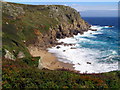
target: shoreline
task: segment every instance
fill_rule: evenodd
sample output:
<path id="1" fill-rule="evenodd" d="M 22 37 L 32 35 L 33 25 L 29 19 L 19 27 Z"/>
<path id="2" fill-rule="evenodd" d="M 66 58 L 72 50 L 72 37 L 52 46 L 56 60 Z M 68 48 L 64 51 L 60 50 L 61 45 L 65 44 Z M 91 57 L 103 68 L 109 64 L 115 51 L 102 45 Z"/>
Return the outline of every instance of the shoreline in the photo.
<path id="1" fill-rule="evenodd" d="M 53 70 L 57 70 L 62 69 L 71 71 L 76 72 L 81 72 L 79 71 L 74 69 L 76 68 L 72 66 L 74 66 L 74 64 L 66 63 L 63 62 L 58 60 L 57 56 L 54 55 L 54 53 L 48 52 L 47 48 L 44 48 L 44 49 L 41 47 L 29 46 L 28 49 L 30 53 L 33 57 L 40 56 L 41 58 L 39 62 L 38 68 L 41 69 L 45 68 L 46 69 Z M 58 42 L 59 45 L 63 45 L 64 44 L 64 46 L 66 45 L 70 46 L 68 45 L 72 46 L 72 44 L 63 43 L 60 43 Z M 91 31 L 98 31 L 95 29 L 90 29 L 86 32 Z M 57 46 L 56 44 L 55 46 Z"/>
<path id="2" fill-rule="evenodd" d="M 37 57 L 35 56 L 39 56 L 42 58 L 40 60 L 42 61 L 39 61 L 39 63 L 38 67 L 41 67 L 42 64 L 42 68 L 45 68 L 51 70 L 55 70 L 64 69 L 72 71 L 76 71 L 75 70 L 73 66 L 74 64 L 65 63 L 58 60 L 58 58 L 53 54 L 49 52 L 47 51 L 49 50 L 45 50 L 40 48 L 39 49 L 35 47 L 32 46 L 28 48 L 32 56 Z"/>
<path id="3" fill-rule="evenodd" d="M 54 53 L 59 60 L 63 62 L 65 61 L 63 60 L 66 60 L 65 62 L 67 62 L 67 60 L 69 64 L 69 61 L 72 62 L 74 65 L 75 70 L 73 71 L 78 71 L 80 73 L 89 73 L 87 74 L 94 73 L 103 73 L 112 71 L 116 71 L 117 69 L 116 65 L 118 64 L 116 63 L 110 63 L 112 64 L 106 63 L 104 64 L 95 62 L 94 59 L 95 58 L 97 60 L 95 56 L 97 56 L 102 55 L 99 53 L 102 53 L 98 50 L 99 51 L 95 50 L 94 52 L 94 49 L 83 48 L 79 49 L 79 48 L 77 49 L 76 47 L 77 43 L 76 45 L 76 40 L 79 40 L 79 39 L 76 39 L 79 37 L 80 39 L 79 34 L 78 36 L 75 36 L 75 38 L 71 37 L 68 37 L 67 39 L 67 37 L 63 39 L 58 39 L 58 43 L 62 43 L 59 45 L 55 45 L 57 46 L 48 49 L 50 53 Z M 94 26 L 90 28 L 93 28 L 89 30 L 83 34 L 81 35 L 83 35 L 80 40 L 81 42 L 84 40 L 84 41 L 88 39 L 84 39 L 84 37 L 88 36 L 90 37 L 94 37 L 94 34 L 99 34 L 99 30 L 100 32 L 102 27 L 103 28 L 105 27 L 99 26 Z M 80 57 L 78 53 L 82 53 L 80 55 Z M 93 68 L 96 67 L 98 68 Z M 97 30 L 98 32 L 96 32 Z M 86 56 L 87 54 L 87 58 Z M 62 58 L 60 57 L 64 57 Z M 65 59 L 64 58 L 65 57 Z"/>
<path id="4" fill-rule="evenodd" d="M 84 73 L 89 73 L 87 74 L 92 73 L 97 73 L 110 72 L 108 71 L 98 71 L 96 72 L 92 70 L 94 69 L 90 69 L 91 68 L 92 68 L 91 64 L 92 66 L 94 62 L 90 61 L 86 61 L 86 59 L 84 63 L 84 61 L 82 62 L 76 62 L 72 64 L 70 63 L 59 60 L 60 58 L 61 57 L 57 57 L 55 53 L 50 51 L 49 53 L 49 49 L 46 47 L 47 48 L 37 47 L 33 45 L 30 46 L 28 48 L 30 52 L 33 57 L 40 56 L 41 58 L 39 61 L 39 63 L 38 68 L 41 69 L 57 70 L 66 70 L 75 72 Z M 58 43 L 54 46 L 53 47 L 58 50 L 61 48 L 61 44 L 62 45 L 66 47 L 66 46 L 68 47 L 69 45 L 69 49 L 74 50 L 76 50 L 75 43 L 73 39 L 72 41 L 73 43 L 66 42 L 65 37 L 63 41 L 62 39 L 58 41 Z M 89 31 L 93 31 L 97 32 L 95 31 L 99 30 L 99 28 L 97 29 L 91 29 L 89 30 L 85 33 L 90 33 L 92 32 L 87 32 Z M 82 69 L 84 64 L 85 66 L 86 64 L 86 68 L 83 70 L 84 69 L 79 70 L 78 66 L 80 65 Z M 62 54 L 64 52 L 65 54 L 66 50 L 64 47 L 62 50 Z M 89 69 L 91 70 L 88 71 L 88 67 L 90 67 Z M 78 61 L 78 59 L 74 58 L 74 59 Z M 72 55 L 74 54 L 69 54 Z M 69 41 L 68 39 L 67 41 Z M 97 65 L 96 63 L 95 65 Z"/>

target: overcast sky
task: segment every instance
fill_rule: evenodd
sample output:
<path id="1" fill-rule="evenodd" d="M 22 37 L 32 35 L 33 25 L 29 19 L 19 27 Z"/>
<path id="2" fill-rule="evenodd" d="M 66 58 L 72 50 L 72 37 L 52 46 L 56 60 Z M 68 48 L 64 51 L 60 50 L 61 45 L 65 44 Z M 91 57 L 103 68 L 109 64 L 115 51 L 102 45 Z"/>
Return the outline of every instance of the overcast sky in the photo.
<path id="1" fill-rule="evenodd" d="M 81 16 L 86 17 L 117 17 L 118 15 L 118 1 L 120 0 L 6 0 L 4 1 L 14 2 L 27 4 L 40 5 L 45 5 L 43 4 L 47 5 L 45 4 L 49 5 L 53 4 L 57 5 L 56 4 L 60 5 L 64 5 L 69 6 L 74 8 L 81 13 Z M 105 2 L 102 2 L 103 1 Z"/>

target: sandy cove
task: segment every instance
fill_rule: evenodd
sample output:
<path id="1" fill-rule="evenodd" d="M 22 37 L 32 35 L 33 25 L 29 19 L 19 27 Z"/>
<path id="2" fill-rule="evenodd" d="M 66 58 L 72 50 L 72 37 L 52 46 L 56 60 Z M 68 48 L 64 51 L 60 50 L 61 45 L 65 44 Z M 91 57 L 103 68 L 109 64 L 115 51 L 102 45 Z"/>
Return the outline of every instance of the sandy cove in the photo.
<path id="1" fill-rule="evenodd" d="M 55 56 L 54 54 L 50 53 L 46 50 L 39 48 L 38 50 L 38 48 L 31 46 L 33 47 L 30 47 L 28 48 L 30 52 L 30 53 L 33 57 L 40 56 L 41 57 L 41 61 L 39 61 L 39 63 L 38 67 L 40 67 L 41 64 L 43 68 L 46 68 L 51 70 L 60 69 L 64 69 L 62 68 L 67 69 L 68 69 L 73 71 L 74 69 L 73 64 L 64 63 L 60 61 L 58 61 L 58 60 Z"/>

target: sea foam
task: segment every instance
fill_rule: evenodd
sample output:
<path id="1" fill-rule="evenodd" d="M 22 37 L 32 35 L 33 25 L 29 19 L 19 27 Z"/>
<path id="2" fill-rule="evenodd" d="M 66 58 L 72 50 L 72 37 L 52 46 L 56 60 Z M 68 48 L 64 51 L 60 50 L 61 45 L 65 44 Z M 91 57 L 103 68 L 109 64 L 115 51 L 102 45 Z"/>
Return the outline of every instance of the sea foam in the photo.
<path id="1" fill-rule="evenodd" d="M 48 48 L 48 51 L 55 54 L 59 61 L 61 61 L 65 63 L 70 63 L 74 64 L 75 70 L 80 71 L 80 73 L 98 73 L 107 72 L 115 70 L 119 69 L 118 68 L 118 62 L 116 61 L 117 62 L 106 63 L 105 61 L 109 62 L 110 60 L 113 61 L 109 58 L 111 58 L 116 55 L 117 52 L 113 50 L 110 50 L 102 51 L 98 49 L 84 47 L 79 44 L 85 42 L 94 44 L 99 43 L 106 44 L 106 42 L 92 41 L 94 40 L 87 39 L 84 37 L 89 37 L 93 38 L 97 37 L 93 35 L 98 34 L 102 34 L 102 28 L 103 28 L 105 27 L 97 26 L 93 26 L 90 28 L 95 29 L 97 29 L 97 31 L 90 31 L 86 32 L 82 35 L 79 34 L 73 37 L 69 38 L 61 39 L 57 41 L 59 42 L 63 42 L 69 44 L 75 44 L 75 46 L 70 46 L 58 45 L 60 46 L 59 50 L 56 45 L 56 47 Z"/>

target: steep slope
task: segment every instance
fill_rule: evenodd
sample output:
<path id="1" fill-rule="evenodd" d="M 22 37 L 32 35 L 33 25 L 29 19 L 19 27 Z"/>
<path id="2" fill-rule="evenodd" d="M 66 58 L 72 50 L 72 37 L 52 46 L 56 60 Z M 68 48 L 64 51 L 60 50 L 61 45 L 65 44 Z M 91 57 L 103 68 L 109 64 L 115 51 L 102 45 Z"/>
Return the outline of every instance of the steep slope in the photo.
<path id="1" fill-rule="evenodd" d="M 49 47 L 56 44 L 56 38 L 61 38 L 70 37 L 77 34 L 77 33 L 81 33 L 81 34 L 85 31 L 87 31 L 90 26 L 81 18 L 79 14 L 76 10 L 72 8 L 67 6 L 57 5 L 26 5 L 11 3 L 6 2 L 2 2 L 3 10 L 2 9 L 3 21 L 3 28 L 2 26 L 3 34 L 3 51 L 7 50 L 11 53 L 16 57 L 19 57 L 19 53 L 21 56 L 21 54 L 25 56 L 30 56 L 29 52 L 26 47 L 30 46 L 28 45 L 33 45 L 37 47 L 41 47 L 44 48 Z M 3 53 L 4 55 L 6 54 L 4 53 Z"/>
<path id="2" fill-rule="evenodd" d="M 65 70 L 53 70 L 55 71 L 47 70 L 39 70 L 39 69 L 34 67 L 30 67 L 24 63 L 23 63 L 19 61 L 13 62 L 15 61 L 8 60 L 4 60 L 3 63 L 3 79 L 2 77 L 3 83 L 3 89 L 6 88 L 97 88 L 101 89 L 106 88 L 111 88 L 115 89 L 120 88 L 120 71 L 104 73 L 100 74 L 80 74 L 72 72 Z"/>
<path id="3" fill-rule="evenodd" d="M 3 89 L 6 88 L 102 88 L 120 88 L 119 82 L 120 80 L 120 73 L 119 71 L 106 73 L 102 74 L 83 74 L 75 73 L 75 72 L 63 69 L 55 70 L 54 71 L 45 69 L 41 70 L 37 68 L 40 57 L 32 57 L 30 53 L 29 52 L 28 47 L 32 45 L 35 47 L 39 48 L 40 47 L 45 48 L 50 47 L 57 44 L 56 39 L 56 38 L 60 38 L 69 37 L 73 36 L 74 34 L 81 33 L 81 34 L 85 31 L 87 31 L 90 26 L 82 19 L 77 11 L 67 6 L 51 5 L 36 5 L 38 6 L 30 5 L 26 5 L 11 3 L 6 2 L 2 2 L 2 9 L 3 7 L 2 14 L 2 34 L 3 48 L 2 55 L 3 53 L 2 64 L 2 85 Z"/>

